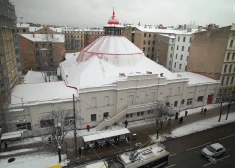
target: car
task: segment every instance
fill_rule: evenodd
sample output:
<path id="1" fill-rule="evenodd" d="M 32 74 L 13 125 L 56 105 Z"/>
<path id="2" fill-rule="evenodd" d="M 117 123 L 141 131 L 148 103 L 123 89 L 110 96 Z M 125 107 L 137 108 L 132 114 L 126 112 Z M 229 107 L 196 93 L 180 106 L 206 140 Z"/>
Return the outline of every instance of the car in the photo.
<path id="1" fill-rule="evenodd" d="M 223 155 L 224 155 L 225 151 L 225 149 L 222 145 L 218 143 L 213 143 L 215 144 L 212 144 L 201 150 L 201 154 L 208 158 L 213 157 L 217 157 Z"/>

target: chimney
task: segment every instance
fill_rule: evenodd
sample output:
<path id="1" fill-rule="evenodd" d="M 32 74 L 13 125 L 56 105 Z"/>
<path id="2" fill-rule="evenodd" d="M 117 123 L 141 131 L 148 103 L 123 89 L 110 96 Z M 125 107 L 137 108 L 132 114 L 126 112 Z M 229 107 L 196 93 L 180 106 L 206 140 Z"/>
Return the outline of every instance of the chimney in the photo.
<path id="1" fill-rule="evenodd" d="M 202 26 L 198 26 L 198 32 L 201 32 L 202 30 Z"/>
<path id="2" fill-rule="evenodd" d="M 186 30 L 186 24 L 184 24 L 184 30 Z"/>

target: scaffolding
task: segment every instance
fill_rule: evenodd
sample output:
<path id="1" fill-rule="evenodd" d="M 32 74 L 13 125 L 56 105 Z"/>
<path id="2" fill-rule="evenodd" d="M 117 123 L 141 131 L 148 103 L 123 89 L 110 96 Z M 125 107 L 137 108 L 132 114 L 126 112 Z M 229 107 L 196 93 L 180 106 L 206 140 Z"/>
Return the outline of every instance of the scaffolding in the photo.
<path id="1" fill-rule="evenodd" d="M 11 88 L 18 82 L 22 76 L 21 70 L 22 70 L 20 62 L 20 58 L 18 50 L 17 34 L 16 24 L 17 18 L 15 12 L 15 7 L 8 1 L 10 0 L 0 0 L 0 126 L 4 129 L 2 130 L 6 130 L 5 117 L 4 113 L 7 108 L 10 101 Z"/>

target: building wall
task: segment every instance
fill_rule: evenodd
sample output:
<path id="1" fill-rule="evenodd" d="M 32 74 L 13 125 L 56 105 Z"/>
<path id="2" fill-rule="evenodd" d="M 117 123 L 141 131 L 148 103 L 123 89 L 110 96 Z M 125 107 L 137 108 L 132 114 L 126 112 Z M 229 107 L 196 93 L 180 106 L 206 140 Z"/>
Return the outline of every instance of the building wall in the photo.
<path id="1" fill-rule="evenodd" d="M 85 34 L 84 37 L 84 47 L 88 46 L 90 44 L 100 37 L 104 35 L 104 31 L 102 30 L 88 30 L 87 32 L 87 30 L 83 33 Z"/>
<path id="2" fill-rule="evenodd" d="M 73 52 L 77 52 L 81 50 L 83 47 L 84 49 L 84 31 L 79 31 L 76 29 L 68 29 L 70 30 L 64 31 L 63 32 L 65 35 L 65 46 L 66 52 L 68 51 Z"/>
<path id="3" fill-rule="evenodd" d="M 216 79 L 220 79 L 220 76 L 222 68 L 226 50 L 226 48 L 228 44 L 228 40 L 230 32 L 230 26 L 226 27 L 197 33 L 193 34 L 188 60 L 188 71 L 191 71 L 199 73 Z"/>
<path id="4" fill-rule="evenodd" d="M 172 71 L 175 72 L 180 72 L 187 71 L 187 66 L 189 53 L 191 40 L 191 35 L 177 34 L 176 33 L 175 40 L 174 55 L 173 60 Z"/>

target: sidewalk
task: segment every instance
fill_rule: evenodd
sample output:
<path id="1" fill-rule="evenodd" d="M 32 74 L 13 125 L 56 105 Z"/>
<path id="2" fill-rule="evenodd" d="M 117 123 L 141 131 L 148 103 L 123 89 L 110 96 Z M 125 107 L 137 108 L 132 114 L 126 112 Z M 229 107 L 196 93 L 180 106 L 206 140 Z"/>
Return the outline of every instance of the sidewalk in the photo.
<path id="1" fill-rule="evenodd" d="M 82 158 L 75 159 L 74 144 L 74 139 L 72 138 L 66 139 L 68 147 L 68 157 L 72 164 L 78 164 L 82 162 L 94 160 L 98 160 L 99 158 L 103 158 L 107 157 L 114 156 L 125 151 L 137 149 L 140 147 L 138 145 L 150 144 L 152 139 L 151 140 L 150 135 L 155 135 L 156 131 L 155 120 L 153 119 L 147 119 L 149 120 L 130 122 L 128 128 L 130 131 L 130 138 L 135 132 L 137 135 L 137 140 L 131 140 L 130 145 L 125 142 L 121 142 L 117 145 L 111 145 L 108 149 L 106 146 L 103 148 L 99 147 L 99 148 L 90 149 L 86 154 L 82 150 Z M 214 117 L 219 117 L 220 109 L 219 105 L 217 103 L 217 107 L 213 109 L 208 108 L 206 115 L 200 114 L 200 108 L 196 109 L 192 109 L 186 110 L 189 112 L 187 117 L 184 116 L 184 111 L 180 112 L 180 116 L 184 117 L 184 120 L 182 124 L 180 124 L 172 119 L 171 125 L 169 127 L 165 122 L 163 125 L 163 129 L 160 130 L 159 136 L 166 134 L 170 134 L 172 130 L 183 126 L 187 126 L 189 124 L 195 123 L 195 122 Z M 22 145 L 10 145 L 7 151 L 19 150 L 20 149 L 40 148 L 41 151 L 45 151 L 50 152 L 56 154 L 57 151 L 47 146 L 42 147 L 42 145 L 39 140 L 38 143 L 31 143 Z M 14 156 L 18 156 L 26 154 L 30 154 L 39 151 L 37 150 L 35 151 L 29 151 L 25 153 L 16 153 L 10 156 L 1 156 L 1 158 L 5 158 Z M 78 140 L 78 144 L 83 147 L 83 138 L 79 136 Z M 232 104 L 230 110 L 230 114 L 235 112 L 235 104 Z M 223 114 L 227 114 L 227 107 L 226 104 L 223 108 Z M 120 126 L 116 127 L 114 125 L 114 130 L 120 128 Z M 85 129 L 80 131 L 87 133 Z M 65 151 L 62 151 L 62 154 L 65 154 Z M 139 126 L 136 126 L 136 122 Z M 169 138 L 165 140 L 172 139 Z M 90 132 L 91 134 L 94 132 Z M 229 121 L 229 116 L 228 119 Z"/>

